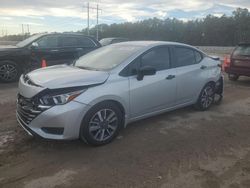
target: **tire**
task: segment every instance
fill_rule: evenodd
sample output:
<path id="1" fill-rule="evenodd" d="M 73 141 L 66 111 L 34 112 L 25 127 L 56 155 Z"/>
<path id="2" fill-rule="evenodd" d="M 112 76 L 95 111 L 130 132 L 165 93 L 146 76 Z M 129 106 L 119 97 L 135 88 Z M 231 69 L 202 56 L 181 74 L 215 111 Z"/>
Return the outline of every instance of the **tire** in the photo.
<path id="1" fill-rule="evenodd" d="M 12 61 L 3 61 L 1 62 L 0 63 L 0 82 L 9 83 L 18 81 L 19 77 L 20 77 L 21 73 L 20 69 L 16 63 Z"/>
<path id="2" fill-rule="evenodd" d="M 197 102 L 195 105 L 195 108 L 201 111 L 205 111 L 209 109 L 214 102 L 215 94 L 215 85 L 213 83 L 209 83 L 205 85 L 200 94 Z"/>
<path id="3" fill-rule="evenodd" d="M 239 78 L 239 76 L 234 74 L 228 74 L 228 76 L 229 80 L 233 81 L 237 81 Z"/>
<path id="4" fill-rule="evenodd" d="M 81 140 L 86 142 L 86 143 L 91 145 L 98 146 L 104 145 L 109 143 L 114 139 L 115 139 L 118 134 L 123 126 L 123 122 L 124 116 L 120 109 L 115 103 L 111 102 L 103 102 L 94 106 L 88 111 L 83 120 L 82 123 L 79 136 Z"/>

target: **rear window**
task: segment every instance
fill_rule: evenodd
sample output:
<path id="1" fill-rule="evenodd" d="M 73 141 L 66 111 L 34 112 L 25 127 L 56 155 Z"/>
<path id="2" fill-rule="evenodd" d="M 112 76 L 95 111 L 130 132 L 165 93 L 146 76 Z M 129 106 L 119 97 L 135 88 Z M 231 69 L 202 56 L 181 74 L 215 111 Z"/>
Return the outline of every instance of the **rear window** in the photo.
<path id="1" fill-rule="evenodd" d="M 250 46 L 246 45 L 242 45 L 244 46 L 238 46 L 235 50 L 233 54 L 235 56 L 250 56 Z"/>

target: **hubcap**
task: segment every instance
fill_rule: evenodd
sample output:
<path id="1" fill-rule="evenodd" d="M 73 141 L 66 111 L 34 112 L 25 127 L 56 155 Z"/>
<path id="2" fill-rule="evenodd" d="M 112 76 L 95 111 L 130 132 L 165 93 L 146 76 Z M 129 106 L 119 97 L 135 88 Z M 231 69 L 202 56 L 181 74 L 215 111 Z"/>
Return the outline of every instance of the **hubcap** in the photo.
<path id="1" fill-rule="evenodd" d="M 207 86 L 204 90 L 202 94 L 201 101 L 201 103 L 204 108 L 208 108 L 212 103 L 214 99 L 214 91 L 212 87 L 211 86 Z"/>
<path id="2" fill-rule="evenodd" d="M 118 125 L 118 119 L 116 114 L 113 110 L 109 109 L 103 109 L 99 111 L 91 118 L 91 119 L 89 123 L 89 132 L 94 139 L 98 141 L 104 141 L 112 137 L 117 129 Z"/>
<path id="3" fill-rule="evenodd" d="M 0 78 L 5 81 L 11 81 L 15 79 L 17 75 L 17 70 L 15 66 L 10 64 L 3 64 L 5 65 L 1 65 L 0 68 Z"/>

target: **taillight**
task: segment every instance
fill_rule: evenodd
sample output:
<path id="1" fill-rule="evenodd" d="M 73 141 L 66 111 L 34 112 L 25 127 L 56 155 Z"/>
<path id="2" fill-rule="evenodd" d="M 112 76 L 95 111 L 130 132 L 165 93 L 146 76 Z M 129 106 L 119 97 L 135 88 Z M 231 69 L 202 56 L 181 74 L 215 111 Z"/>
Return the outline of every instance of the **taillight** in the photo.
<path id="1" fill-rule="evenodd" d="M 223 69 L 224 71 L 225 67 L 230 67 L 231 61 L 231 57 L 232 56 L 229 55 L 225 56 L 223 65 Z"/>

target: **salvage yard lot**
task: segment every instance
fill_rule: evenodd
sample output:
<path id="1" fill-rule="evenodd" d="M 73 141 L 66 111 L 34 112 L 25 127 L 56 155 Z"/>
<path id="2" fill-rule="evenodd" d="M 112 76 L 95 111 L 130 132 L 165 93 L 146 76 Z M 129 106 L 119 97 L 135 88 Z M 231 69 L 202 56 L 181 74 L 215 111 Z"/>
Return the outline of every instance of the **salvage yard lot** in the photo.
<path id="1" fill-rule="evenodd" d="M 17 125 L 15 117 L 15 98 L 17 90 L 17 84 L 6 85 L 0 84 L 0 187 L 75 187 L 146 187 L 177 188 L 181 187 L 190 188 L 209 188 L 228 187 L 232 188 L 243 187 L 250 187 L 250 78 L 242 78 L 237 82 L 231 82 L 226 79 L 224 100 L 220 106 L 214 105 L 208 112 L 199 112 L 190 107 L 168 113 L 131 124 L 121 132 L 120 136 L 111 144 L 101 147 L 90 147 L 78 141 L 51 141 L 33 138 L 29 136 Z"/>

